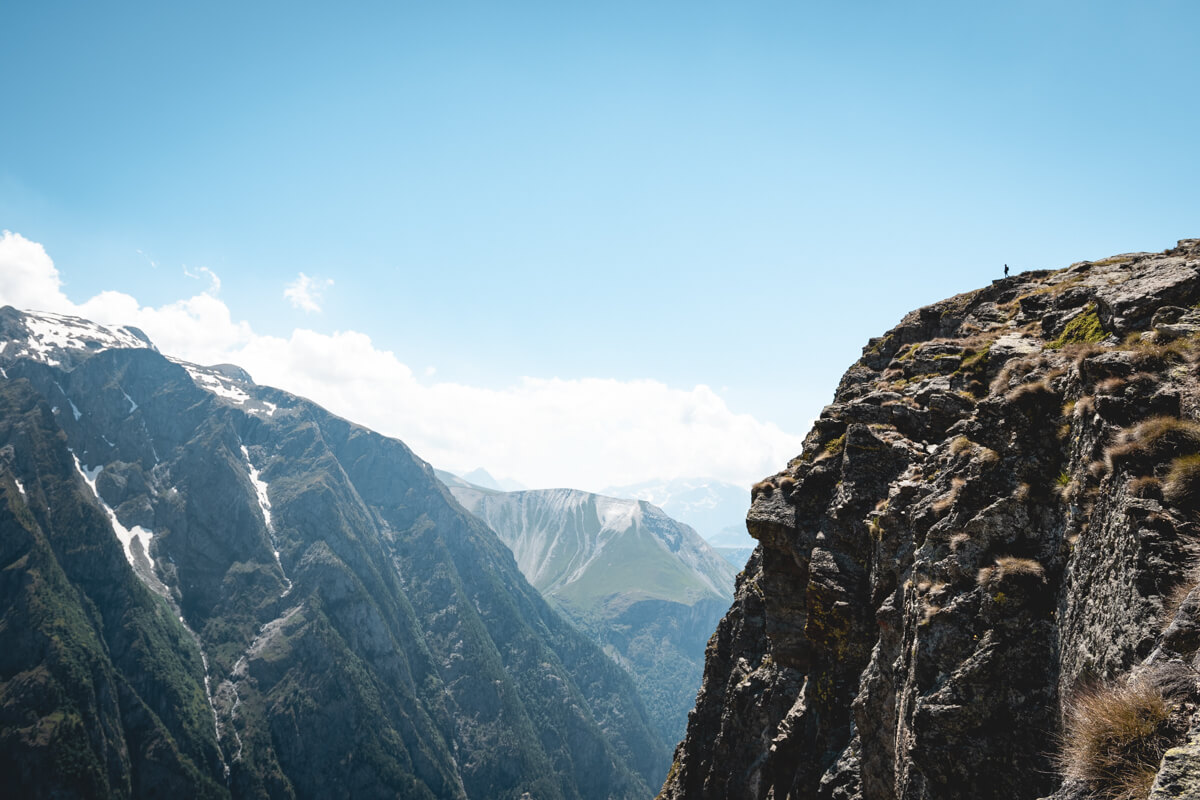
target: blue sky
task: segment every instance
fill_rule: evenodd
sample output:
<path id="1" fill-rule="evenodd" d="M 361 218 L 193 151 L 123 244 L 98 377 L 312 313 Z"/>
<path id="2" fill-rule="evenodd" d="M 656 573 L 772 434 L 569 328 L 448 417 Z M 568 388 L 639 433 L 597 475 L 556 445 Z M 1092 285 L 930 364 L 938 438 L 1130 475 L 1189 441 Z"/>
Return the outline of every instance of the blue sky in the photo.
<path id="1" fill-rule="evenodd" d="M 1200 20 L 1195 3 L 545 3 L 173 4 L 49 3 L 6 7 L 0 61 L 5 113 L 0 129 L 0 226 L 44 247 L 59 272 L 62 293 L 77 305 L 108 289 L 157 309 L 207 290 L 257 335 L 293 340 L 295 331 L 361 333 L 423 380 L 499 392 L 530 380 L 654 382 L 681 392 L 709 386 L 731 413 L 778 426 L 793 447 L 869 336 L 883 333 L 908 310 L 998 278 L 1003 262 L 1017 269 L 1052 267 L 1129 250 L 1160 250 L 1199 233 L 1196 152 L 1198 64 L 1191 35 Z M 477 463 L 533 484 L 574 477 L 567 463 L 536 474 L 496 450 Z M 304 273 L 322 289 L 317 311 L 297 309 L 282 293 Z M 721 472 L 716 450 L 696 455 L 698 473 Z M 650 478 L 613 468 L 612 483 Z M 218 292 L 200 266 L 220 277 Z"/>

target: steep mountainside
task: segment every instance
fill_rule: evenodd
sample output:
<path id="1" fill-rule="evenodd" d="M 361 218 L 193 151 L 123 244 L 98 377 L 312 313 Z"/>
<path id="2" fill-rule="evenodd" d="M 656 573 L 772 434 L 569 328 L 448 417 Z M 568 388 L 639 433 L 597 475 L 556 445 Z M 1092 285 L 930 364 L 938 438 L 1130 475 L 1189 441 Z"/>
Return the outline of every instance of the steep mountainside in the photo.
<path id="1" fill-rule="evenodd" d="M 529 581 L 630 671 L 658 729 L 666 741 L 680 741 L 700 682 L 706 641 L 731 602 L 735 569 L 711 549 L 694 531 L 645 501 L 623 500 L 570 489 L 498 492 L 460 484 L 450 487 L 456 499 L 496 531 L 514 553 L 519 567 Z"/>
<path id="2" fill-rule="evenodd" d="M 301 398 L 254 384 L 236 367 L 201 368 L 157 354 L 139 332 L 4 308 L 0 318 L 0 781 L 13 796 L 410 797 L 646 797 L 665 770 L 667 756 L 624 672 L 547 605 L 494 534 L 457 504 L 427 466 L 401 443 L 340 420 Z"/>
<path id="3" fill-rule="evenodd" d="M 738 585 L 734 605 L 710 641 L 702 691 L 661 796 L 665 798 L 848 798 L 884 799 L 1147 797 L 1200 797 L 1200 615 L 1196 509 L 1200 506 L 1200 310 L 1200 240 L 1186 240 L 1164 254 L 1132 254 L 1012 277 L 911 313 L 888 335 L 870 342 L 809 434 L 802 454 L 754 489 L 747 525 L 759 544 Z"/>

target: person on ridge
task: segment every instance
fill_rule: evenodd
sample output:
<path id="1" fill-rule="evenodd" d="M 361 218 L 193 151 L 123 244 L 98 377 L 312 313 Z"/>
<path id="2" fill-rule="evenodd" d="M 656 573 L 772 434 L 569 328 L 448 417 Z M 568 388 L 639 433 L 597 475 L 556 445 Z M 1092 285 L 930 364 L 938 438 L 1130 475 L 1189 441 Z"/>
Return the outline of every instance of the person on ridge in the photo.
<path id="1" fill-rule="evenodd" d="M 1004 264 L 1004 276 L 1008 278 L 1009 272 L 1009 268 L 1007 264 Z"/>

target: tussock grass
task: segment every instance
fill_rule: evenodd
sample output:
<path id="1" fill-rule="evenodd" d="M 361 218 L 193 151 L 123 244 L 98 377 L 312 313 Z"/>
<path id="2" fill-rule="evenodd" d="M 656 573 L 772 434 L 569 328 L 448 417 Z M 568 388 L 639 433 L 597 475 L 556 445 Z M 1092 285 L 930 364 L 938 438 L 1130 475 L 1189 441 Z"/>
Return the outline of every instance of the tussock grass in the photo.
<path id="1" fill-rule="evenodd" d="M 972 450 L 975 446 L 973 442 L 965 436 L 960 435 L 950 442 L 949 450 L 952 455 L 958 455 L 966 451 Z"/>
<path id="2" fill-rule="evenodd" d="M 760 494 L 771 495 L 776 488 L 775 484 L 768 479 L 758 482 L 751 487 L 751 495 L 752 503 Z"/>
<path id="3" fill-rule="evenodd" d="M 1143 800 L 1147 797 L 1163 755 L 1169 744 L 1167 724 L 1171 708 L 1160 690 L 1145 680 L 1136 680 L 1126 684 L 1100 685 L 1087 688 L 1077 693 L 1068 703 L 1059 759 L 1060 767 L 1064 775 L 1087 783 L 1096 796 L 1108 800 Z"/>
<path id="4" fill-rule="evenodd" d="M 1170 417 L 1154 417 L 1124 432 L 1119 442 L 1108 448 L 1105 459 L 1111 471 L 1122 468 L 1149 470 L 1175 456 L 1200 454 L 1200 424 L 1187 420 Z"/>
<path id="5" fill-rule="evenodd" d="M 977 584 L 986 588 L 994 588 L 1003 583 L 1015 580 L 1030 580 L 1034 582 L 1044 581 L 1045 575 L 1043 566 L 1037 560 L 1008 556 L 1002 556 L 995 560 L 994 565 L 982 568 L 977 574 Z"/>
<path id="6" fill-rule="evenodd" d="M 1179 457 L 1173 460 L 1169 471 L 1162 487 L 1162 493 L 1165 500 L 1173 505 L 1188 508 L 1196 508 L 1200 503 L 1200 455 L 1193 454 Z"/>

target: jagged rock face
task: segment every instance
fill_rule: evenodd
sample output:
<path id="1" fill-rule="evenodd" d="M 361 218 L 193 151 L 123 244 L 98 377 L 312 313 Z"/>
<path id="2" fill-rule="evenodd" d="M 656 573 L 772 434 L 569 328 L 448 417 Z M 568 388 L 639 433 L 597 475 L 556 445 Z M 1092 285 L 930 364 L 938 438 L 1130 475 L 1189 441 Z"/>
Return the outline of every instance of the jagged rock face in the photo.
<path id="1" fill-rule="evenodd" d="M 667 755 L 625 673 L 554 611 L 522 577 L 507 547 L 452 499 L 427 466 L 401 443 L 348 423 L 297 397 L 254 384 L 237 368 L 179 364 L 87 322 L 2 310 L 0 316 L 6 341 L 0 356 L 0 772 L 5 788 L 24 797 L 128 796 L 297 797 L 646 797 L 665 770 Z"/>
<path id="2" fill-rule="evenodd" d="M 650 503 L 567 489 L 498 492 L 468 485 L 450 485 L 455 498 L 491 527 L 514 552 L 519 567 L 530 582 L 629 671 L 663 741 L 678 742 L 684 735 L 688 711 L 692 708 L 702 675 L 705 645 L 714 627 L 730 606 L 736 569 L 713 550 L 692 528 L 675 520 Z"/>
<path id="3" fill-rule="evenodd" d="M 756 487 L 746 525 L 759 544 L 737 587 L 734 604 L 709 643 L 703 686 L 661 798 L 863 798 L 869 800 L 1146 796 L 1157 778 L 1153 797 L 1196 797 L 1200 725 L 1196 725 L 1200 598 L 1195 570 L 1200 469 L 1190 472 L 1200 448 L 1200 396 L 1196 385 L 1200 346 L 1200 240 L 1187 240 L 1164 254 L 1131 254 L 1051 272 L 1025 273 L 911 313 L 892 332 L 868 345 L 807 437 L 803 455 Z M 1104 739 L 1081 709 L 1089 697 L 1123 687 L 1145 687 L 1163 710 L 1135 740 Z M 1079 742 L 1106 741 L 1121 763 L 1099 778 Z"/>

